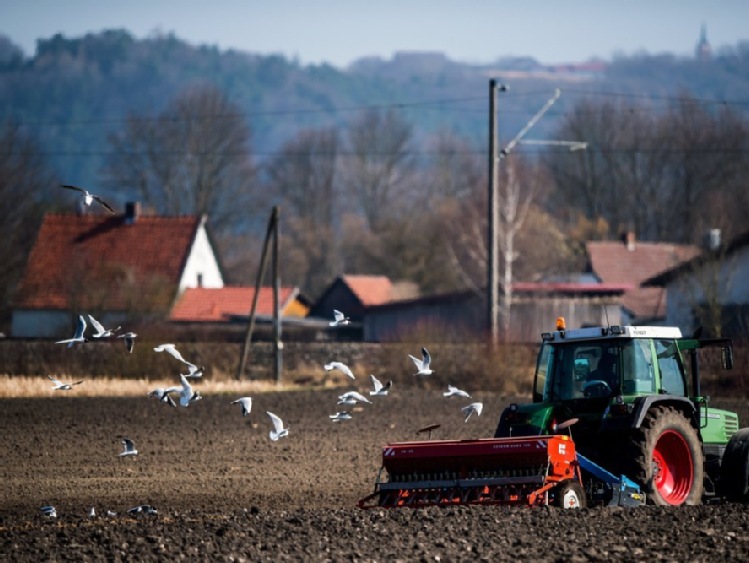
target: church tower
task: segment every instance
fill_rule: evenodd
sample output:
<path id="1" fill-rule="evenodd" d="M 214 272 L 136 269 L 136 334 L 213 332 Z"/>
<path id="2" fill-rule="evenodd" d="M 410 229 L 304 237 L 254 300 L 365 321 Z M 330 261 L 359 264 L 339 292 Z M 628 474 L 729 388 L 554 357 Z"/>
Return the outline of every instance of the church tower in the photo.
<path id="1" fill-rule="evenodd" d="M 712 49 L 710 44 L 707 39 L 706 25 L 703 23 L 701 27 L 700 39 L 695 49 L 695 57 L 697 60 L 706 61 L 711 59 Z"/>

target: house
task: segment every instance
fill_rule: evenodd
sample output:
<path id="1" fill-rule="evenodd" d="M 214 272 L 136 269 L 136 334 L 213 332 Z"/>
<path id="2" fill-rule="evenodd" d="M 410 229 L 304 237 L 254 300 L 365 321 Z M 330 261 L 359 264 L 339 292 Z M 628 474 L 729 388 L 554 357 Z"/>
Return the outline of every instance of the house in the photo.
<path id="1" fill-rule="evenodd" d="M 105 325 L 119 324 L 133 317 L 164 316 L 183 290 L 193 287 L 223 288 L 223 272 L 206 224 L 206 216 L 146 216 L 141 214 L 139 203 L 127 203 L 125 214 L 112 216 L 61 214 L 46 214 L 29 257 L 12 310 L 12 336 L 17 337 L 47 337 L 70 336 L 73 320 L 80 314 L 91 313 Z"/>
<path id="2" fill-rule="evenodd" d="M 487 337 L 489 331 L 485 293 L 467 290 L 390 302 L 367 307 L 363 322 L 363 340 L 378 342 L 411 340 L 434 341 L 473 341 Z M 568 328 L 607 324 L 621 324 L 620 314 L 623 295 L 633 287 L 628 284 L 579 283 L 541 283 L 519 282 L 514 284 L 509 340 L 516 342 L 537 342 L 542 332 L 552 330 L 559 315 L 565 317 Z"/>
<path id="3" fill-rule="evenodd" d="M 366 309 L 371 306 L 380 305 L 394 300 L 414 297 L 419 293 L 416 284 L 408 282 L 394 283 L 385 276 L 363 275 L 341 275 L 334 280 L 312 307 L 310 311 L 310 317 L 333 318 L 333 310 L 339 310 L 351 319 L 352 323 L 359 323 L 363 320 Z"/>
<path id="4" fill-rule="evenodd" d="M 684 334 L 690 334 L 699 327 L 703 327 L 705 336 L 728 336 L 745 338 L 749 327 L 749 270 L 749 231 L 739 235 L 726 244 L 721 244 L 718 230 L 705 251 L 692 259 L 644 280 L 643 285 L 663 289 L 667 292 L 666 309 L 666 323 L 680 328 Z"/>
<path id="5" fill-rule="evenodd" d="M 666 289 L 662 287 L 640 287 L 643 281 L 693 258 L 699 254 L 700 250 L 698 246 L 636 241 L 634 232 L 630 231 L 624 234 L 620 241 L 589 241 L 586 245 L 588 260 L 588 270 L 596 276 L 603 284 L 628 284 L 633 287 L 625 293 L 622 300 L 622 324 L 664 324 L 666 315 Z"/>

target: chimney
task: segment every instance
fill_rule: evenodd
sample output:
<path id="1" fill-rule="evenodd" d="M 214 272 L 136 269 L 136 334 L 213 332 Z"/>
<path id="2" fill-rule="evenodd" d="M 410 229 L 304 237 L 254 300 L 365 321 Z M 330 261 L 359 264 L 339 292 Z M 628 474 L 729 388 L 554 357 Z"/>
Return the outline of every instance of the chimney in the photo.
<path id="1" fill-rule="evenodd" d="M 626 246 L 627 250 L 631 252 L 635 250 L 636 246 L 636 238 L 635 234 L 634 229 L 630 229 L 621 234 L 621 239 L 624 245 Z"/>
<path id="2" fill-rule="evenodd" d="M 125 224 L 131 224 L 135 223 L 138 219 L 141 213 L 141 206 L 140 202 L 127 202 L 125 208 Z"/>

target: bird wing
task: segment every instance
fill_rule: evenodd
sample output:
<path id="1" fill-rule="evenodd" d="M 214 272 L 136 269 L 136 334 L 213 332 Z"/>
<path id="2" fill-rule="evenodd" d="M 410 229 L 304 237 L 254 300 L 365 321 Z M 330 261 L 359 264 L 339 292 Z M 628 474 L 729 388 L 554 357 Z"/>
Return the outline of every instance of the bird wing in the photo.
<path id="1" fill-rule="evenodd" d="M 106 332 L 102 324 L 95 319 L 94 317 L 89 314 L 88 316 L 90 320 L 92 325 L 97 332 L 98 334 L 102 334 Z"/>
<path id="2" fill-rule="evenodd" d="M 81 380 L 77 381 L 69 384 L 72 386 L 78 385 L 84 382 L 86 380 Z"/>
<path id="3" fill-rule="evenodd" d="M 334 309 L 333 311 L 335 320 L 337 322 L 343 321 L 345 317 L 343 313 L 339 311 Z"/>
<path id="4" fill-rule="evenodd" d="M 384 386 L 384 390 L 389 390 L 392 386 L 393 383 L 392 380 L 388 380 L 388 381 Z"/>
<path id="5" fill-rule="evenodd" d="M 429 353 L 425 347 L 422 347 L 423 361 L 423 365 L 426 370 L 429 366 L 431 362 L 431 357 Z"/>
<path id="6" fill-rule="evenodd" d="M 86 321 L 82 315 L 79 315 L 78 323 L 74 337 L 75 338 L 79 339 L 83 338 L 87 325 Z"/>
<path id="7" fill-rule="evenodd" d="M 59 380 L 50 375 L 50 376 L 47 377 L 55 384 L 55 386 L 59 387 L 63 385 L 63 383 Z"/>
<path id="8" fill-rule="evenodd" d="M 73 190 L 84 193 L 87 191 L 79 187 L 72 185 L 60 185 L 61 188 L 70 189 L 68 190 Z"/>
<path id="9" fill-rule="evenodd" d="M 95 195 L 92 194 L 92 197 L 100 204 L 113 214 L 116 214 L 116 211 L 106 202 L 99 196 Z"/>
<path id="10" fill-rule="evenodd" d="M 276 433 L 280 433 L 283 429 L 283 423 L 281 419 L 276 415 L 275 414 L 268 411 L 267 412 L 267 413 L 271 420 L 275 431 Z"/>
<path id="11" fill-rule="evenodd" d="M 176 348 L 174 344 L 168 343 L 166 344 L 162 344 L 154 348 L 155 351 L 160 352 L 167 352 L 172 356 L 180 361 L 185 362 L 185 361 L 180 352 Z"/>
<path id="12" fill-rule="evenodd" d="M 419 371 L 421 371 L 423 367 L 423 361 L 409 354 L 409 358 L 411 358 L 414 363 Z"/>
<path id="13" fill-rule="evenodd" d="M 383 385 L 382 384 L 374 375 L 370 375 L 370 376 L 374 389 L 375 392 L 378 392 L 383 389 Z"/>

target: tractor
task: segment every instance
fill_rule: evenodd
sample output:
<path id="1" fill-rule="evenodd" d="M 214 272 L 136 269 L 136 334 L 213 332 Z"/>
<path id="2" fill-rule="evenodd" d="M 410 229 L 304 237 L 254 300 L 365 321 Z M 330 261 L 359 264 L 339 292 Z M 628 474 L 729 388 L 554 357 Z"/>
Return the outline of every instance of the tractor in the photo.
<path id="1" fill-rule="evenodd" d="M 570 431 L 580 455 L 614 474 L 627 476 L 639 486 L 650 503 L 658 505 L 691 505 L 722 498 L 735 501 L 746 501 L 749 493 L 749 429 L 740 429 L 736 413 L 709 407 L 708 397 L 702 396 L 699 349 L 715 348 L 720 350 L 722 369 L 733 368 L 732 341 L 726 338 L 684 338 L 677 327 L 605 326 L 566 330 L 564 319 L 559 317 L 555 332 L 543 333 L 536 366 L 531 404 L 510 404 L 502 413 L 495 434 L 499 438 L 553 434 L 560 423 L 574 419 Z M 589 499 L 598 480 L 594 474 L 585 481 Z"/>

